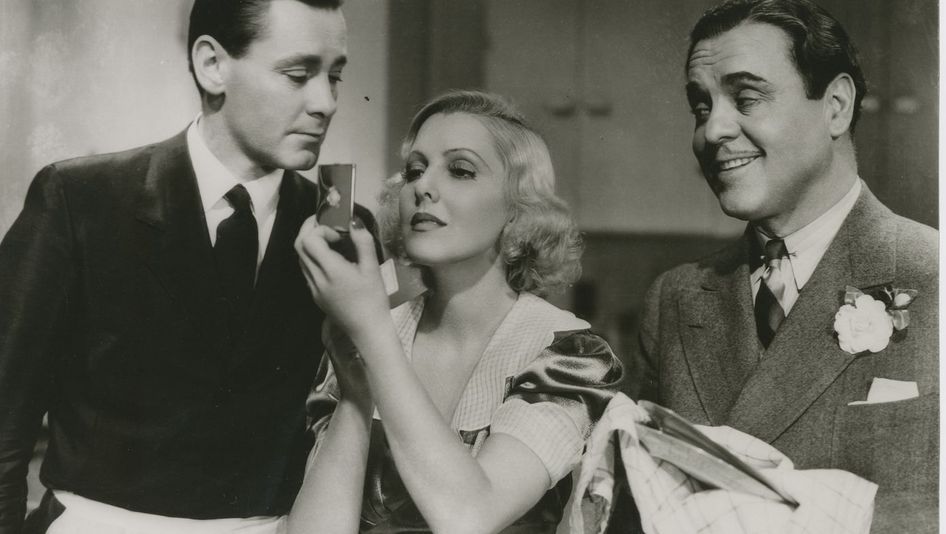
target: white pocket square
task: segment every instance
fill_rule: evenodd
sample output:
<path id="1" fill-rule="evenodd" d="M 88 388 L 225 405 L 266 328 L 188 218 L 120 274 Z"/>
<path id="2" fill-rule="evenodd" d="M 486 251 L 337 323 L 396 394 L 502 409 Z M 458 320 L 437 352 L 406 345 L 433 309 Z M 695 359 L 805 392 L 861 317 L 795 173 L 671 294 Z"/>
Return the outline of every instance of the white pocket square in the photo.
<path id="1" fill-rule="evenodd" d="M 866 400 L 850 402 L 848 405 L 853 405 L 874 404 L 906 400 L 918 397 L 919 395 L 917 383 L 913 381 L 901 381 L 875 377 L 872 383 Z"/>

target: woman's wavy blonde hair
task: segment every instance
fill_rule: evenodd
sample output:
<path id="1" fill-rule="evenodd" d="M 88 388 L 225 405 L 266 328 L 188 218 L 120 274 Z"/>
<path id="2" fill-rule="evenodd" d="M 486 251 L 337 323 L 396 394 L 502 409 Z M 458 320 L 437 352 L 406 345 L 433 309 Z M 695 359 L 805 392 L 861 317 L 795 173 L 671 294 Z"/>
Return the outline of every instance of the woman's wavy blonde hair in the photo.
<path id="1" fill-rule="evenodd" d="M 528 125 L 514 106 L 498 95 L 476 91 L 451 91 L 436 98 L 423 107 L 413 119 L 401 148 L 402 158 L 406 159 L 421 127 L 432 116 L 438 114 L 464 113 L 477 117 L 491 134 L 506 171 L 506 198 L 512 214 L 498 241 L 497 250 L 505 263 L 507 283 L 515 290 L 544 295 L 560 291 L 573 283 L 581 274 L 580 259 L 582 252 L 581 237 L 565 203 L 554 192 L 554 170 L 547 146 L 539 134 Z M 400 174 L 386 180 L 381 192 L 379 216 L 382 238 L 389 251 L 400 259 L 405 257 L 400 224 L 399 193 L 405 182 Z"/>

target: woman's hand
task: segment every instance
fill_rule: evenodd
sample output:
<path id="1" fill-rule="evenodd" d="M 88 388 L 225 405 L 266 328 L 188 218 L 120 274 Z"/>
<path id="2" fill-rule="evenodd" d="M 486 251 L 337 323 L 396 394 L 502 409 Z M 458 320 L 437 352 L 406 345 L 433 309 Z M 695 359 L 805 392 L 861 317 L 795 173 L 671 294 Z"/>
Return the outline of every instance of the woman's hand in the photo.
<path id="1" fill-rule="evenodd" d="M 295 243 L 302 269 L 315 302 L 351 337 L 366 331 L 379 321 L 389 320 L 389 312 L 387 299 L 375 253 L 373 236 L 356 221 L 352 226 L 350 236 L 357 253 L 357 263 L 352 263 L 330 248 L 329 244 L 340 240 L 342 235 L 329 227 L 318 225 L 313 216 L 303 224 Z"/>

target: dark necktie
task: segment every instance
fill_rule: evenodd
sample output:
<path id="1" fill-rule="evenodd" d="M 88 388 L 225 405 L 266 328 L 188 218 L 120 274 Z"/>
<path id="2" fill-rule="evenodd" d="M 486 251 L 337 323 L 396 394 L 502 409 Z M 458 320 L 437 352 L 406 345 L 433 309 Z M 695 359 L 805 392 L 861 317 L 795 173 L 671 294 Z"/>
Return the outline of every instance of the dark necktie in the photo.
<path id="1" fill-rule="evenodd" d="M 252 212 L 249 194 L 242 185 L 236 185 L 224 196 L 234 209 L 233 214 L 218 225 L 214 251 L 222 289 L 227 298 L 235 333 L 242 331 L 251 302 L 255 280 L 258 252 L 258 233 L 256 221 Z"/>
<path id="2" fill-rule="evenodd" d="M 779 302 L 779 298 L 784 294 L 785 283 L 781 269 L 781 260 L 788 256 L 784 241 L 780 239 L 772 239 L 765 244 L 763 258 L 765 264 L 761 282 L 755 301 L 755 316 L 758 336 L 764 347 L 768 348 L 779 326 L 785 317 L 785 313 Z"/>

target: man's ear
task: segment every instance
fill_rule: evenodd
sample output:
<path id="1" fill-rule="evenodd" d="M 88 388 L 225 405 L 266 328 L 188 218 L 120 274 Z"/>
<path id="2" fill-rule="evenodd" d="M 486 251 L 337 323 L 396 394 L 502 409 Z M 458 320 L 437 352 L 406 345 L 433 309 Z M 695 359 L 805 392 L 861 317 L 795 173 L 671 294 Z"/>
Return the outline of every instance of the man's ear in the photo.
<path id="1" fill-rule="evenodd" d="M 193 66 L 196 79 L 205 92 L 212 96 L 219 96 L 224 93 L 226 77 L 225 73 L 228 54 L 215 38 L 202 34 L 194 43 L 191 52 Z"/>
<path id="2" fill-rule="evenodd" d="M 853 80 L 848 73 L 840 73 L 829 84 L 825 90 L 824 99 L 826 106 L 826 117 L 830 135 L 835 139 L 842 136 L 849 130 L 854 110 L 856 90 Z"/>

